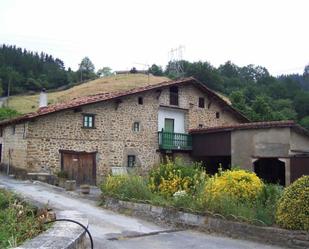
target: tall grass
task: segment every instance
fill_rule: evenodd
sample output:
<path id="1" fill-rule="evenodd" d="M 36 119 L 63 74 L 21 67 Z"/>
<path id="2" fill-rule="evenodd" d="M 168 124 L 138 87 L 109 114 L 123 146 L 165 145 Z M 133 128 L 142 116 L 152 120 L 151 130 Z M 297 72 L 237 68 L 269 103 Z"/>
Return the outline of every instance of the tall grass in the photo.
<path id="1" fill-rule="evenodd" d="M 116 197 L 122 199 L 146 200 L 150 200 L 154 197 L 147 185 L 147 181 L 143 177 L 134 175 L 120 175 L 118 176 L 110 176 L 105 180 L 101 186 L 101 190 L 103 195 Z"/>
<path id="2" fill-rule="evenodd" d="M 276 205 L 283 192 L 283 188 L 279 185 L 265 184 L 262 190 L 255 200 L 251 201 L 240 201 L 233 198 L 229 195 L 222 195 L 216 198 L 206 198 L 205 203 L 205 208 L 210 211 L 216 213 L 220 214 L 226 217 L 236 218 L 236 219 L 259 224 L 271 225 L 275 223 L 275 215 Z"/>
<path id="3" fill-rule="evenodd" d="M 33 237 L 40 233 L 44 228 L 40 220 L 36 218 L 36 210 L 32 207 L 18 200 L 18 198 L 9 192 L 0 189 L 0 248 L 3 249 L 7 248 L 14 247 L 20 244 L 24 241 Z"/>

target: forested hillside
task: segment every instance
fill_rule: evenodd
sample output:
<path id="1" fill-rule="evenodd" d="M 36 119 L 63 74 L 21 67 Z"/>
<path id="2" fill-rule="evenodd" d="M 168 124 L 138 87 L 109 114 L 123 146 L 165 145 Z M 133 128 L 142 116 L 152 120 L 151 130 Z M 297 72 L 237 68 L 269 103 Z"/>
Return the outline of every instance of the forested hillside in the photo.
<path id="1" fill-rule="evenodd" d="M 43 52 L 39 53 L 26 50 L 15 46 L 1 45 L 0 48 L 0 95 L 14 95 L 31 91 L 38 91 L 43 88 L 52 89 L 78 82 L 97 78 L 97 76 L 94 72 L 94 66 L 87 56 L 84 58 L 79 65 L 79 69 L 75 72 L 70 69 L 71 68 L 66 69 L 63 61 Z"/>
<path id="2" fill-rule="evenodd" d="M 265 67 L 252 65 L 240 67 L 229 61 L 217 68 L 205 61 L 192 62 L 186 61 L 181 61 L 176 65 L 171 62 L 164 69 L 154 64 L 150 67 L 149 72 L 156 76 L 165 76 L 172 79 L 182 77 L 193 76 L 211 88 L 229 97 L 233 106 L 237 108 L 253 121 L 276 120 L 292 119 L 298 121 L 300 124 L 309 129 L 309 65 L 305 66 L 303 74 L 284 75 L 277 77 L 271 76 Z M 112 75 L 112 70 L 108 67 L 104 67 L 95 72 L 95 67 L 89 58 L 85 57 L 79 65 L 79 69 L 75 72 L 70 69 L 66 69 L 63 61 L 48 54 L 28 51 L 24 49 L 13 46 L 2 45 L 0 48 L 0 95 L 7 96 L 9 88 L 10 90 L 10 95 L 24 93 L 31 91 L 38 91 L 42 88 L 53 89 L 64 86 L 67 88 L 74 85 L 75 83 L 104 76 Z M 23 102 L 13 98 L 11 102 L 16 107 L 22 105 Z M 89 90 L 95 94 L 97 84 L 89 84 L 94 88 Z M 36 108 L 32 99 L 32 104 L 28 103 L 32 108 Z M 23 112 L 30 109 L 28 107 L 21 112 Z M 118 83 L 117 90 L 121 87 Z M 55 102 L 61 99 L 56 98 Z M 136 71 L 132 69 L 132 74 Z M 8 111 L 12 117 L 12 112 Z M 176 74 L 175 68 L 178 69 Z"/>
<path id="3" fill-rule="evenodd" d="M 192 76 L 204 83 L 209 87 L 224 94 L 230 98 L 232 105 L 244 113 L 247 117 L 253 121 L 276 120 L 284 120 L 286 119 L 295 120 L 305 127 L 309 129 L 309 65 L 306 66 L 302 75 L 297 74 L 289 75 L 283 75 L 279 77 L 275 77 L 271 76 L 266 68 L 259 66 L 249 65 L 244 67 L 240 67 L 229 61 L 217 68 L 213 67 L 209 62 L 196 62 L 192 63 L 187 61 L 181 61 L 177 67 L 182 69 L 182 76 Z M 163 72 L 161 67 L 154 65 L 149 69 L 154 75 L 168 75 L 171 79 L 180 74 L 175 75 L 175 65 L 170 63 Z"/>

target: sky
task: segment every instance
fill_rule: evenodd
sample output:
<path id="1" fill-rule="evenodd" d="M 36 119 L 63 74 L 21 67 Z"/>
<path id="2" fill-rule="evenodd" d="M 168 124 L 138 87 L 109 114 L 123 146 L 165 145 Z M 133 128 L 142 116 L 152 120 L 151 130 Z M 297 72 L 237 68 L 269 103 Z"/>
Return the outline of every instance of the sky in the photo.
<path id="1" fill-rule="evenodd" d="M 309 0 L 303 0 L 175 0 L 109 0 L 73 0 L 0 0 L 0 44 L 9 44 L 39 52 L 43 51 L 63 60 L 66 66 L 76 70 L 83 57 L 88 56 L 94 64 L 97 69 L 108 66 L 115 70 L 126 70 L 135 67 L 139 69 L 147 69 L 146 65 L 157 64 L 165 67 L 170 58 L 169 51 L 183 45 L 182 58 L 191 62 L 200 60 L 209 62 L 216 67 L 229 60 L 241 67 L 250 64 L 260 65 L 266 67 L 272 75 L 295 73 L 303 73 L 305 65 L 309 64 Z"/>

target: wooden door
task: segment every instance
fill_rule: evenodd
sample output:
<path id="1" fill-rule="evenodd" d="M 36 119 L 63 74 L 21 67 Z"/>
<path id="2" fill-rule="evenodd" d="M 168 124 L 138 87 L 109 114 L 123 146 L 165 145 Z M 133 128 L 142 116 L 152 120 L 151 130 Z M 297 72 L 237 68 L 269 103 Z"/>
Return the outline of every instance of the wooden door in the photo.
<path id="1" fill-rule="evenodd" d="M 95 154 L 91 154 L 90 153 L 86 154 L 80 154 L 79 156 L 79 160 L 78 181 L 82 184 L 88 184 L 95 185 L 95 180 L 96 176 L 95 171 L 95 161 L 94 163 L 95 158 Z"/>
<path id="2" fill-rule="evenodd" d="M 90 153 L 70 152 L 62 152 L 62 163 L 61 167 L 63 171 L 67 172 L 68 174 L 69 179 L 74 180 L 76 180 L 77 185 L 84 184 L 88 184 L 95 185 L 96 183 L 96 170 L 95 157 L 95 153 Z"/>

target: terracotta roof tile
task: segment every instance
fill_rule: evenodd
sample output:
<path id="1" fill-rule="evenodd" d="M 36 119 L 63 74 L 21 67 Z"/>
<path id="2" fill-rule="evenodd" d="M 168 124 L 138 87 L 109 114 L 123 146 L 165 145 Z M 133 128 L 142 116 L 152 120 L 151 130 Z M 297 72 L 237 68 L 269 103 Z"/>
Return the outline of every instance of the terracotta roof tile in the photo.
<path id="1" fill-rule="evenodd" d="M 201 88 L 212 98 L 217 100 L 220 104 L 224 105 L 227 109 L 234 113 L 238 118 L 244 122 L 249 120 L 243 115 L 231 106 L 223 99 L 217 94 L 211 90 L 203 84 L 192 77 L 174 81 L 165 81 L 160 83 L 137 88 L 125 91 L 114 92 L 108 93 L 100 93 L 92 95 L 81 97 L 75 98 L 70 101 L 51 105 L 39 109 L 38 111 L 26 114 L 19 117 L 8 120 L 1 121 L 0 125 L 15 123 L 31 119 L 41 116 L 64 110 L 69 109 L 75 108 L 81 106 L 95 103 L 108 100 L 115 99 L 122 97 L 155 89 L 158 89 L 173 85 L 177 85 L 191 83 L 197 84 Z"/>
<path id="2" fill-rule="evenodd" d="M 212 127 L 196 129 L 192 129 L 188 132 L 191 134 L 202 134 L 213 133 L 229 131 L 241 130 L 256 129 L 278 128 L 283 128 L 287 127 L 295 129 L 299 132 L 303 133 L 304 134 L 309 135 L 309 132 L 304 128 L 295 123 L 294 121 L 290 120 L 286 120 L 284 121 L 274 121 L 258 122 L 244 123 L 232 125 L 228 125 Z"/>

